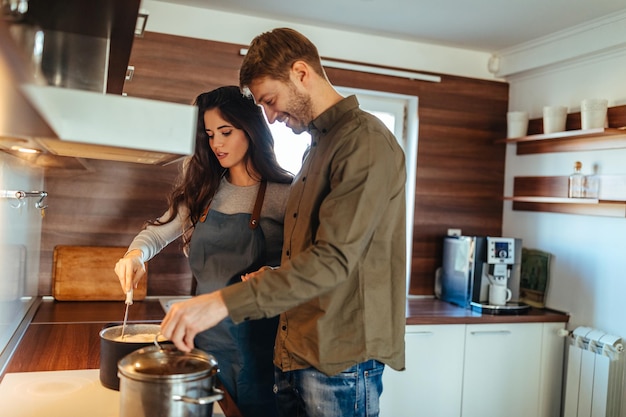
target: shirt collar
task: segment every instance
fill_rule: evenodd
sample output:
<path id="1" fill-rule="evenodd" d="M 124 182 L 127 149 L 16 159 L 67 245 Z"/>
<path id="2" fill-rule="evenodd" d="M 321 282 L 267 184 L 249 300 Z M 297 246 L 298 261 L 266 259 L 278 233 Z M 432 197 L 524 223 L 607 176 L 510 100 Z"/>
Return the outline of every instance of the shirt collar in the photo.
<path id="1" fill-rule="evenodd" d="M 313 134 L 317 131 L 322 134 L 327 133 L 341 118 L 344 114 L 359 107 L 359 103 L 355 95 L 351 95 L 343 99 L 326 110 L 310 123 L 308 129 L 311 134 Z"/>

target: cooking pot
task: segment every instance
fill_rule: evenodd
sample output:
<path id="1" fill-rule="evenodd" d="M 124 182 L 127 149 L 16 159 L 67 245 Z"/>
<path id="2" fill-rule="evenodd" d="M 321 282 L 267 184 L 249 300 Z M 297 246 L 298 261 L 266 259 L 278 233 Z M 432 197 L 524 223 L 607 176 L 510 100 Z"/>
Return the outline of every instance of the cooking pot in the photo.
<path id="1" fill-rule="evenodd" d="M 118 364 L 118 373 L 120 380 L 120 417 L 198 417 L 207 415 L 214 402 L 222 399 L 224 393 L 215 387 L 218 369 L 217 361 L 213 356 L 199 349 L 194 349 L 187 353 L 179 350 L 173 345 L 160 345 L 156 342 L 155 345 L 140 349 L 124 357 Z"/>
<path id="2" fill-rule="evenodd" d="M 127 324 L 124 333 L 124 337 L 121 341 L 122 329 L 123 325 L 110 325 L 104 328 L 100 332 L 100 380 L 102 385 L 110 389 L 119 390 L 118 363 L 123 357 L 138 349 L 148 346 L 152 346 L 155 338 L 160 332 L 160 324 L 134 324 Z"/>

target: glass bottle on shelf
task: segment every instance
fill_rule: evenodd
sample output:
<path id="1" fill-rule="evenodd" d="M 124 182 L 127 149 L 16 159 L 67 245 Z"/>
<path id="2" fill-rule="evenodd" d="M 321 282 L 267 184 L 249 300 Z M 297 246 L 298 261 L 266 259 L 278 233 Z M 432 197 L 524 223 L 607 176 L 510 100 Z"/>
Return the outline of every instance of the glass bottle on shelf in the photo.
<path id="1" fill-rule="evenodd" d="M 576 161 L 574 165 L 574 172 L 569 176 L 568 191 L 568 198 L 584 198 L 584 176 L 581 171 L 582 169 L 582 164 L 580 161 Z"/>
<path id="2" fill-rule="evenodd" d="M 584 178 L 584 185 L 583 183 L 584 191 L 584 198 L 590 198 L 597 199 L 599 196 L 599 185 L 598 168 L 597 163 L 594 167 L 593 174 L 587 175 Z"/>

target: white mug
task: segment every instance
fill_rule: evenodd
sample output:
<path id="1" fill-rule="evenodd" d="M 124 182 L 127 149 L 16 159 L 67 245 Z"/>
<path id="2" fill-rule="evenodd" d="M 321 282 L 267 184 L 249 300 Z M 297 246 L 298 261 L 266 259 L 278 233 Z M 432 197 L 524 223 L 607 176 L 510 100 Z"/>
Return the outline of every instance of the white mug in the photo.
<path id="1" fill-rule="evenodd" d="M 582 130 L 607 127 L 607 110 L 608 100 L 604 99 L 586 99 L 581 102 L 581 126 Z"/>
<path id="2" fill-rule="evenodd" d="M 543 133 L 547 134 L 556 132 L 560 132 L 565 131 L 566 126 L 567 112 L 567 107 L 563 106 L 545 106 L 543 109 Z"/>
<path id="3" fill-rule="evenodd" d="M 528 113 L 524 111 L 508 111 L 507 114 L 507 138 L 513 138 L 522 137 L 527 135 L 528 127 Z"/>
<path id="4" fill-rule="evenodd" d="M 489 286 L 489 305 L 501 306 L 506 305 L 507 302 L 511 300 L 512 294 L 511 290 L 505 285 L 491 284 Z"/>

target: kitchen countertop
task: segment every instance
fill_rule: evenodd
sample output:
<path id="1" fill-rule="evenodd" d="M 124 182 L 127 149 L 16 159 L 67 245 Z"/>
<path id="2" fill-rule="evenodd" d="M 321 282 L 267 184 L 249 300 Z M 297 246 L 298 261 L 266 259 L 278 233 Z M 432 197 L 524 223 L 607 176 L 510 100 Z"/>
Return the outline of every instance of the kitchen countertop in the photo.
<path id="1" fill-rule="evenodd" d="M 110 323 L 121 324 L 124 314 L 125 305 L 120 301 L 60 302 L 45 298 L 41 303 L 8 364 L 5 372 L 20 372 L 89 369 L 99 368 L 100 341 L 99 332 Z M 135 301 L 129 310 L 128 323 L 159 323 L 164 316 L 164 312 L 158 300 Z"/>
<path id="2" fill-rule="evenodd" d="M 0 404 L 2 404 L 2 415 L 8 417 L 86 417 L 120 417 L 120 392 L 103 387 L 99 381 L 99 369 L 82 369 L 78 370 L 31 372 L 8 373 L 0 384 Z M 218 403 L 214 403 L 213 417 L 225 417 Z"/>
<path id="3" fill-rule="evenodd" d="M 13 417 L 45 416 L 50 417 L 82 417 L 86 415 L 93 417 L 115 417 L 119 415 L 119 405 L 120 393 L 102 386 L 99 380 L 99 370 L 95 369 L 85 370 L 33 372 L 13 373 L 7 374 L 0 385 L 0 404 L 2 404 L 2 415 Z"/>
<path id="4" fill-rule="evenodd" d="M 124 311 L 124 304 L 116 301 L 80 302 L 59 302 L 52 299 L 44 299 L 6 368 L 6 372 L 21 372 L 84 369 L 99 369 L 100 329 L 111 323 L 121 324 Z M 549 310 L 531 308 L 527 314 L 515 315 L 495 315 L 483 314 L 459 307 L 437 299 L 410 297 L 407 301 L 407 325 L 450 324 L 526 323 L 531 322 L 566 322 L 570 319 L 567 314 Z M 158 298 L 148 298 L 136 302 L 129 308 L 129 323 L 159 323 L 164 316 L 164 311 Z"/>
<path id="5" fill-rule="evenodd" d="M 430 297 L 408 297 L 407 302 L 407 324 L 455 324 L 541 322 L 567 322 L 569 318 L 568 314 L 548 309 L 531 308 L 527 313 L 516 315 L 493 315 L 480 313 L 467 309 Z M 120 323 L 123 317 L 124 307 L 119 301 L 103 302 L 62 302 L 46 299 L 41 304 L 33 319 L 31 324 L 90 323 Z M 159 323 L 165 315 L 159 298 L 148 298 L 142 301 L 137 301 L 129 308 L 128 322 Z"/>
<path id="6" fill-rule="evenodd" d="M 407 301 L 407 325 L 413 325 L 436 324 L 469 324 L 514 323 L 549 322 L 568 322 L 569 318 L 569 314 L 548 309 L 531 308 L 525 313 L 517 315 L 497 315 L 485 314 L 460 307 L 431 297 L 427 298 L 419 297 L 410 297 Z"/>

